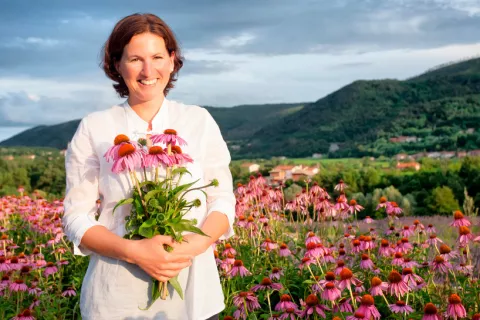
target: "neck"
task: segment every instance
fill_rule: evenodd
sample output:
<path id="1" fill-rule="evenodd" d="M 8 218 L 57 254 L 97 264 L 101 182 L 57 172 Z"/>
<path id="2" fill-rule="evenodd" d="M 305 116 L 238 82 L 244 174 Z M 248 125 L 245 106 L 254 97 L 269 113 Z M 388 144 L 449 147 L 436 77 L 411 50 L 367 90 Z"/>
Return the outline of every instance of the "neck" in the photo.
<path id="1" fill-rule="evenodd" d="M 159 111 L 165 98 L 163 95 L 158 98 L 152 100 L 146 101 L 137 101 L 133 98 L 129 97 L 128 102 L 131 108 L 138 114 L 140 118 L 149 123 L 151 123 L 152 120 Z"/>

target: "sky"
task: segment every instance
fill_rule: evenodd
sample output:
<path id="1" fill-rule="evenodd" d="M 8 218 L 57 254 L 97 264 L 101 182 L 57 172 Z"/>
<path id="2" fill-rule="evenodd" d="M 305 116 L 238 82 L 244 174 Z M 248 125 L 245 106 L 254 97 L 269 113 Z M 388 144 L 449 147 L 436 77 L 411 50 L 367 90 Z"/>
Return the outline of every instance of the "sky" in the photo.
<path id="1" fill-rule="evenodd" d="M 2 0 L 0 14 L 0 128 L 21 128 L 43 124 L 54 124 L 80 118 L 93 111 L 106 109 L 124 100 L 118 97 L 100 67 L 100 51 L 116 22 L 123 17 L 136 12 L 156 14 L 167 22 L 175 33 L 180 43 L 185 61 L 177 83 L 167 98 L 189 104 L 228 107 L 245 104 L 310 102 L 315 101 L 358 79 L 406 79 L 441 64 L 478 56 L 480 49 L 480 0 L 243 0 L 239 1 L 219 0 L 187 0 L 170 1 L 146 0 L 137 2 L 120 0 L 90 1 L 36 0 L 24 1 Z M 11 130 L 2 137 L 13 134 Z"/>

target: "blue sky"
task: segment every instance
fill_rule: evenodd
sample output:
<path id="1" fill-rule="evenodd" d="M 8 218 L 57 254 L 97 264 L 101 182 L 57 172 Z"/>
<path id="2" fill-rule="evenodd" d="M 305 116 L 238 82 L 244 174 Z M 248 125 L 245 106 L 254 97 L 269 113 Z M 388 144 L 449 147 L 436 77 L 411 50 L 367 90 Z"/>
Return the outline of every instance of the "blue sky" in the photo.
<path id="1" fill-rule="evenodd" d="M 120 101 L 99 66 L 99 52 L 117 20 L 133 12 L 151 12 L 163 18 L 172 28 L 180 41 L 186 61 L 176 87 L 168 98 L 191 104 L 221 106 L 226 107 L 245 104 L 315 101 L 357 79 L 409 78 L 439 64 L 475 56 L 480 52 L 480 0 L 344 0 L 316 1 L 310 0 L 172 1 L 146 0 L 135 4 L 131 1 L 106 1 L 20 0 L 3 2 L 0 16 L 0 126 L 52 124 L 80 118 L 93 111 L 104 109 Z"/>

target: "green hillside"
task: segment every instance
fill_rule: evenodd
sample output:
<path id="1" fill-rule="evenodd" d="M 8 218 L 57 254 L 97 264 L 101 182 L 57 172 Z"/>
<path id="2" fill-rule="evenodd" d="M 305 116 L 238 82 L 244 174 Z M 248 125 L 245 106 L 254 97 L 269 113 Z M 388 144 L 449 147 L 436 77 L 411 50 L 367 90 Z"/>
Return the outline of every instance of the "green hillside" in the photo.
<path id="1" fill-rule="evenodd" d="M 406 81 L 391 80 L 357 81 L 315 102 L 305 106 L 302 110 L 261 129 L 235 153 L 245 157 L 258 157 L 262 155 L 298 157 L 310 156 L 314 153 L 327 153 L 332 143 L 338 144 L 340 148 L 333 156 L 392 155 L 399 152 L 469 149 L 480 148 L 480 136 L 478 130 L 480 126 L 480 59 L 474 59 L 460 64 L 446 67 L 450 72 L 440 69 Z M 416 136 L 421 141 L 405 144 L 389 144 L 389 138 L 403 136 Z M 465 135 L 461 132 L 469 128 L 474 128 L 473 134 Z"/>

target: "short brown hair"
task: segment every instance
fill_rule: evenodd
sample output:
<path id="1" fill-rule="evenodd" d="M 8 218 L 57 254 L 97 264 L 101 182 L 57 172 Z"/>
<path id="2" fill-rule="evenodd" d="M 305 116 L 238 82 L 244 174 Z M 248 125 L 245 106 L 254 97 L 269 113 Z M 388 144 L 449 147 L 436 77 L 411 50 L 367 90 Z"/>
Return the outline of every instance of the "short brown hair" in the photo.
<path id="1" fill-rule="evenodd" d="M 117 22 L 110 35 L 102 49 L 103 61 L 100 63 L 107 77 L 116 82 L 113 86 L 121 98 L 129 96 L 128 88 L 123 79 L 116 68 L 115 64 L 121 60 L 124 48 L 130 41 L 133 36 L 147 32 L 155 34 L 163 38 L 169 55 L 175 52 L 174 63 L 174 69 L 164 90 L 165 97 L 174 86 L 174 83 L 177 79 L 178 72 L 182 68 L 184 59 L 181 55 L 181 51 L 175 36 L 173 32 L 165 22 L 157 16 L 153 14 L 141 14 L 137 13 L 125 17 Z"/>

